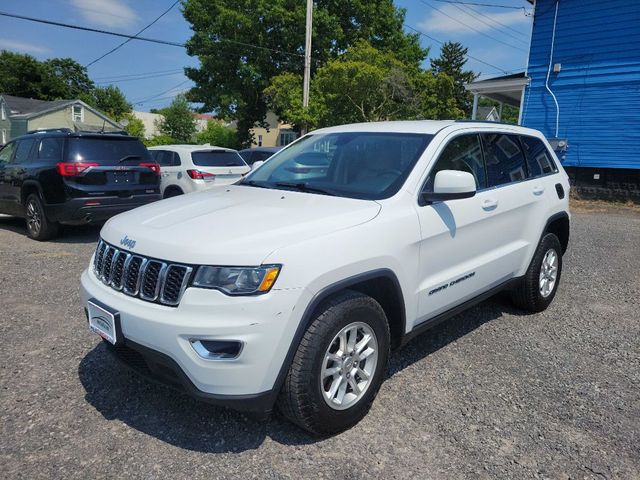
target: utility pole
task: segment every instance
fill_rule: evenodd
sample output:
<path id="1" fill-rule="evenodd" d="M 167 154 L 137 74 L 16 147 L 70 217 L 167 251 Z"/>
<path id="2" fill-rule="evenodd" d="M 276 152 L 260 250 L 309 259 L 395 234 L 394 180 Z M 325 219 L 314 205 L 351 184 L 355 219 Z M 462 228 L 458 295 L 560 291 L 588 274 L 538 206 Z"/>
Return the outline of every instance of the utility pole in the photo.
<path id="1" fill-rule="evenodd" d="M 303 93 L 303 107 L 307 108 L 309 104 L 310 76 L 311 60 L 312 25 L 313 9 L 313 0 L 307 0 L 306 15 L 306 26 L 305 45 L 304 68 Z M 307 130 L 306 125 L 301 133 L 305 134 Z"/>

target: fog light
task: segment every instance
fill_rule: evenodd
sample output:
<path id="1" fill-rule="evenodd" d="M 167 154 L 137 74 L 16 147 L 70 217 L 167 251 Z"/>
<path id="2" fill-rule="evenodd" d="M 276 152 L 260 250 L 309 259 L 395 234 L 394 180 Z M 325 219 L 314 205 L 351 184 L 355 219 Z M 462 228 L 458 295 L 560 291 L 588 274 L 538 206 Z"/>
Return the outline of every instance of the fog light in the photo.
<path id="1" fill-rule="evenodd" d="M 191 344 L 198 355 L 205 359 L 212 360 L 230 360 L 238 357 L 242 349 L 242 342 L 238 341 L 224 340 L 191 340 Z"/>

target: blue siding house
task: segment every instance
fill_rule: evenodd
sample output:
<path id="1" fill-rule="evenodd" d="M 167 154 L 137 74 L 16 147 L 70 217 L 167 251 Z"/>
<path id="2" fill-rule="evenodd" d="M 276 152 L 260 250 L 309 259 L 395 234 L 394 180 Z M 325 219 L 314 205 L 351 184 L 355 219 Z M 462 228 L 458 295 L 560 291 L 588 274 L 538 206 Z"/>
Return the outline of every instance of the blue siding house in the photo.
<path id="1" fill-rule="evenodd" d="M 527 70 L 524 74 L 476 82 L 466 87 L 474 93 L 505 101 L 521 96 L 517 103 L 520 108 L 520 124 L 542 131 L 554 145 L 558 145 L 557 152 L 576 185 L 601 196 L 621 196 L 640 201 L 640 0 L 535 0 L 534 5 L 534 18 Z M 519 92 L 501 92 L 501 85 L 514 84 L 514 77 L 520 77 Z"/>

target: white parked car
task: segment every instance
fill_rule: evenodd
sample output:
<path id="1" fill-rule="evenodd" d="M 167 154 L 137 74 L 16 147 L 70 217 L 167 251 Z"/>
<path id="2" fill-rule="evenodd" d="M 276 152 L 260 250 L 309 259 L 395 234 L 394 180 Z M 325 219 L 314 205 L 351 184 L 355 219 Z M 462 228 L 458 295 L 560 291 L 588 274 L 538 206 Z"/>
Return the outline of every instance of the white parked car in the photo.
<path id="1" fill-rule="evenodd" d="M 287 418 L 315 434 L 331 434 L 351 427 L 366 414 L 382 382 L 390 349 L 401 347 L 414 336 L 501 290 L 509 290 L 516 305 L 533 312 L 544 310 L 556 295 L 569 238 L 568 178 L 541 132 L 512 125 L 446 121 L 362 123 L 316 130 L 293 143 L 235 185 L 159 202 L 119 215 L 105 223 L 95 255 L 80 280 L 90 328 L 104 338 L 107 349 L 143 373 L 181 387 L 198 398 L 239 409 L 269 411 L 275 404 Z M 308 156 L 326 155 L 325 175 L 301 180 L 298 165 Z"/>
<path id="2" fill-rule="evenodd" d="M 161 180 L 160 189 L 164 199 L 166 198 L 219 186 L 229 185 L 238 181 L 249 172 L 250 168 L 236 150 L 206 145 L 162 145 L 148 148 L 150 152 L 161 169 Z"/>

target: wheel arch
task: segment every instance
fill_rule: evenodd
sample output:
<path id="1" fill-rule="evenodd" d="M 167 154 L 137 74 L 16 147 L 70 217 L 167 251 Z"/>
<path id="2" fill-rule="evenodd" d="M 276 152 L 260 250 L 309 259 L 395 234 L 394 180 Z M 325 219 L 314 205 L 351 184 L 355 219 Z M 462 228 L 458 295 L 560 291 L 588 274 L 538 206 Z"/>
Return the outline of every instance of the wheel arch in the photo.
<path id="1" fill-rule="evenodd" d="M 45 202 L 43 191 L 41 185 L 37 182 L 33 180 L 28 180 L 23 183 L 21 190 L 21 204 L 24 205 L 27 199 L 30 194 L 34 193 L 38 194 L 41 200 Z"/>
<path id="2" fill-rule="evenodd" d="M 558 212 L 550 217 L 547 221 L 543 232 L 543 236 L 548 233 L 552 233 L 558 237 L 562 248 L 562 253 L 564 254 L 568 247 L 570 232 L 570 220 L 567 212 Z"/>
<path id="3" fill-rule="evenodd" d="M 401 346 L 406 326 L 406 314 L 404 297 L 400 283 L 394 272 L 389 269 L 378 269 L 362 273 L 339 281 L 325 287 L 316 293 L 305 309 L 289 347 L 287 354 L 279 372 L 272 390 L 274 404 L 281 388 L 299 345 L 305 332 L 312 321 L 316 312 L 329 299 L 338 294 L 347 290 L 356 291 L 374 298 L 382 307 L 388 319 L 391 336 L 391 347 L 396 348 Z"/>

